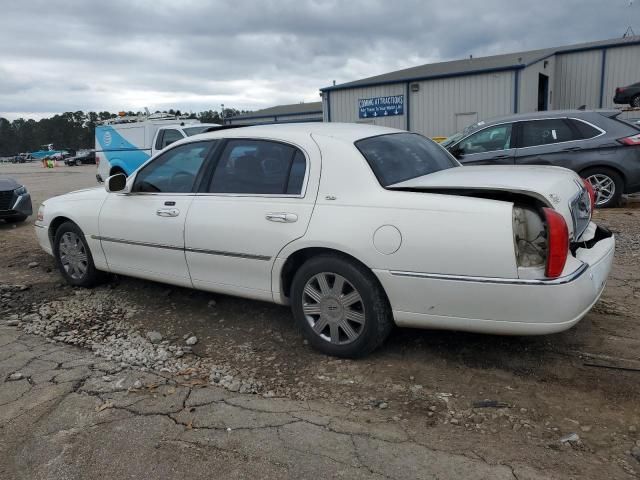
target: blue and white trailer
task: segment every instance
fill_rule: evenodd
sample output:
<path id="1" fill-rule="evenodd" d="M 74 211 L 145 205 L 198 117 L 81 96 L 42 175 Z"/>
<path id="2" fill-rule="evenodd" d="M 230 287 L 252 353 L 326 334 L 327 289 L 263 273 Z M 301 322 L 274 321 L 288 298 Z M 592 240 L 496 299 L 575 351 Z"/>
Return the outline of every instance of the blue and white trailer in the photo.
<path id="1" fill-rule="evenodd" d="M 96 177 L 98 182 L 102 182 L 112 175 L 119 173 L 123 173 L 128 176 L 155 154 L 177 140 L 200 133 L 206 129 L 217 124 L 205 124 L 195 120 L 181 119 L 171 115 L 164 115 L 163 114 L 140 117 L 118 117 L 95 127 L 95 141 L 96 161 L 98 170 Z"/>

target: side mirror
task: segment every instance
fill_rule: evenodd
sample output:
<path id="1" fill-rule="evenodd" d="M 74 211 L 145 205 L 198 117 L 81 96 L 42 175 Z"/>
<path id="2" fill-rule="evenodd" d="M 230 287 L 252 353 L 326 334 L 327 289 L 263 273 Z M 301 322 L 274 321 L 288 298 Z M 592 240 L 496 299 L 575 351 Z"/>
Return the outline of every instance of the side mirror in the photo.
<path id="1" fill-rule="evenodd" d="M 105 183 L 105 190 L 110 193 L 128 193 L 127 184 L 127 177 L 123 173 L 119 173 L 109 177 Z"/>
<path id="2" fill-rule="evenodd" d="M 450 152 L 456 159 L 460 159 L 464 154 L 464 150 L 461 146 L 457 145 L 455 145 L 449 150 Z"/>

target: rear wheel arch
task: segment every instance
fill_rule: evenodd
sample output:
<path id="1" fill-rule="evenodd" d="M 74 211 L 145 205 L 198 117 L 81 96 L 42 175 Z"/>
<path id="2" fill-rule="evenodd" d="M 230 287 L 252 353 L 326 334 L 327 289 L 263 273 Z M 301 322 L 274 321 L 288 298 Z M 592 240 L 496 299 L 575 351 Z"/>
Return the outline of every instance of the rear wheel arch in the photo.
<path id="1" fill-rule="evenodd" d="M 352 255 L 336 249 L 324 247 L 306 247 L 296 251 L 289 255 L 282 268 L 279 275 L 280 285 L 280 293 L 286 297 L 289 297 L 291 292 L 291 286 L 295 275 L 298 270 L 304 263 L 312 258 L 320 256 L 335 256 L 359 265 L 367 269 L 376 280 L 384 292 L 384 289 L 375 275 L 365 263 Z"/>

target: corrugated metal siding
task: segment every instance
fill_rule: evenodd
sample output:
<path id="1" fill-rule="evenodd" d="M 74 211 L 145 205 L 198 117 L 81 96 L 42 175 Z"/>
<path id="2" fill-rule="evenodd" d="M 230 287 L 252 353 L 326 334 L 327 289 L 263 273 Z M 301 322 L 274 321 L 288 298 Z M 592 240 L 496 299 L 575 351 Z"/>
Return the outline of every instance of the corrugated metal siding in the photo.
<path id="1" fill-rule="evenodd" d="M 625 86 L 633 83 L 640 82 L 640 46 L 635 46 L 619 47 L 607 49 L 603 103 L 603 107 L 607 108 L 616 106 L 613 102 L 616 87 Z"/>
<path id="2" fill-rule="evenodd" d="M 555 109 L 569 109 L 585 105 L 589 108 L 599 108 L 602 50 L 595 50 L 565 54 L 558 54 L 556 60 L 554 104 Z"/>
<path id="3" fill-rule="evenodd" d="M 520 72 L 519 101 L 518 112 L 522 113 L 538 111 L 538 92 L 539 74 L 543 74 L 549 76 L 548 110 L 554 109 L 556 92 L 554 94 L 555 67 L 555 55 L 527 67 Z M 545 61 L 547 62 L 547 68 L 544 67 Z"/>
<path id="4" fill-rule="evenodd" d="M 405 114 L 401 115 L 364 120 L 359 118 L 359 99 L 371 98 L 395 95 L 406 95 L 406 83 L 392 85 L 331 91 L 330 98 L 331 122 L 350 122 L 348 123 L 360 122 L 402 129 L 406 129 L 406 103 L 407 99 L 405 97 Z"/>
<path id="5" fill-rule="evenodd" d="M 466 114 L 477 113 L 477 120 L 487 119 L 497 116 L 513 113 L 514 85 L 514 75 L 512 71 L 495 73 L 465 76 L 417 82 L 420 86 L 418 92 L 410 92 L 410 129 L 427 136 L 449 136 L 457 131 L 456 114 Z"/>

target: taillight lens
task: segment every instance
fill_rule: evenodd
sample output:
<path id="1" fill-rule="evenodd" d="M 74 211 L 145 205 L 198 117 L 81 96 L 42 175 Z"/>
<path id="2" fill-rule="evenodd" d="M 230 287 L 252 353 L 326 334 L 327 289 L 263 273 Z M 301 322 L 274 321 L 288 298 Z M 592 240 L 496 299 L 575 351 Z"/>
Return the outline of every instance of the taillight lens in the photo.
<path id="1" fill-rule="evenodd" d="M 547 226 L 548 248 L 547 260 L 545 270 L 545 276 L 552 278 L 556 278 L 560 276 L 564 268 L 568 256 L 569 248 L 569 237 L 567 225 L 562 215 L 550 208 L 543 208 L 544 213 Z"/>
<path id="2" fill-rule="evenodd" d="M 589 195 L 591 208 L 590 209 L 591 212 L 593 212 L 595 207 L 595 191 L 593 187 L 590 182 L 586 179 L 583 179 L 583 183 Z"/>
<path id="3" fill-rule="evenodd" d="M 100 162 L 100 158 L 97 154 L 95 158 L 96 162 L 96 166 L 99 167 Z"/>
<path id="4" fill-rule="evenodd" d="M 618 139 L 618 143 L 619 142 L 625 145 L 636 146 L 640 146 L 640 133 L 635 135 Z"/>
<path id="5" fill-rule="evenodd" d="M 625 88 L 623 87 L 617 87 L 616 89 L 616 93 L 620 93 L 624 92 Z"/>

